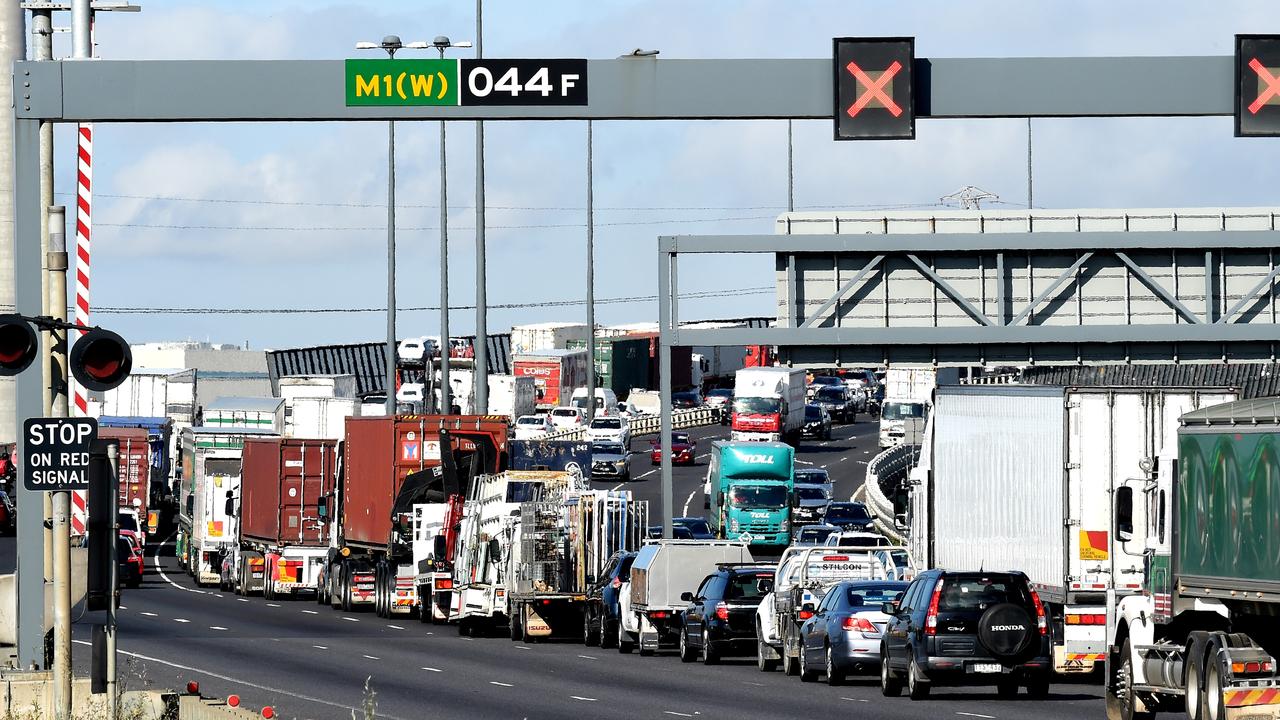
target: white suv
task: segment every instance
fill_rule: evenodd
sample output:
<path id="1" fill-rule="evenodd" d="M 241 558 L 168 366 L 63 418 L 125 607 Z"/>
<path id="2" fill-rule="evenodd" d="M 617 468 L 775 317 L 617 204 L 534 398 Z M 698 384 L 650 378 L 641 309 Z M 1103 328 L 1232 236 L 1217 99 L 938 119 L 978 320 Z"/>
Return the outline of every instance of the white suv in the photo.
<path id="1" fill-rule="evenodd" d="M 587 424 L 585 411 L 581 408 L 566 406 L 560 406 L 552 409 L 550 413 L 550 420 L 553 426 L 557 429 L 566 429 L 580 427 Z"/>
<path id="2" fill-rule="evenodd" d="M 631 437 L 631 432 L 629 424 L 625 418 L 618 416 L 601 416 L 592 420 L 587 431 L 587 439 L 594 442 L 599 441 L 617 442 L 621 443 L 626 447 L 630 447 Z"/>
<path id="3" fill-rule="evenodd" d="M 538 437 L 552 432 L 554 428 L 548 415 L 525 415 L 518 418 L 514 427 L 514 438 L 519 441 Z"/>

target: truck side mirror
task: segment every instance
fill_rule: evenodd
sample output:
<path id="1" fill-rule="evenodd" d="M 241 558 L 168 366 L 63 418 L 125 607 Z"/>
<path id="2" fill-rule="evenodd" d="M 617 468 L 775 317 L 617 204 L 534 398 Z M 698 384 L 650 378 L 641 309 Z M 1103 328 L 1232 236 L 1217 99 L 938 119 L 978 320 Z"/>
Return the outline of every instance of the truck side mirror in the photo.
<path id="1" fill-rule="evenodd" d="M 757 581 L 757 592 L 762 595 L 768 594 L 773 591 L 774 581 L 772 578 L 762 578 Z"/>
<path id="2" fill-rule="evenodd" d="M 433 554 L 437 563 L 443 562 L 447 554 L 446 539 L 444 535 L 436 535 L 433 540 Z"/>
<path id="3" fill-rule="evenodd" d="M 882 604 L 881 608 L 881 612 L 892 617 L 897 616 L 898 612 L 898 607 L 896 602 L 887 602 Z"/>
<path id="4" fill-rule="evenodd" d="M 790 507 L 795 508 L 800 507 L 800 499 L 798 495 L 794 492 L 790 494 Z"/>
<path id="5" fill-rule="evenodd" d="M 235 514 L 235 505 L 234 496 L 232 491 L 228 491 L 226 494 L 225 509 L 225 514 L 230 516 Z"/>
<path id="6" fill-rule="evenodd" d="M 488 557 L 495 565 L 501 561 L 501 547 L 497 538 L 490 538 L 488 545 Z"/>
<path id="7" fill-rule="evenodd" d="M 693 592 L 686 591 L 681 593 L 680 598 L 681 602 L 693 602 Z"/>
<path id="8" fill-rule="evenodd" d="M 814 605 L 811 603 L 804 603 L 801 609 L 803 612 L 810 613 L 814 613 Z"/>
<path id="9" fill-rule="evenodd" d="M 321 496 L 317 502 L 317 515 L 321 518 L 328 518 L 328 504 L 327 497 Z"/>
<path id="10" fill-rule="evenodd" d="M 1125 542 L 1132 540 L 1133 532 L 1133 490 L 1130 486 L 1122 485 L 1115 491 L 1115 533 L 1118 540 Z"/>
<path id="11" fill-rule="evenodd" d="M 725 494 L 723 491 L 719 491 L 717 497 L 717 502 L 718 506 L 723 507 L 725 506 Z"/>

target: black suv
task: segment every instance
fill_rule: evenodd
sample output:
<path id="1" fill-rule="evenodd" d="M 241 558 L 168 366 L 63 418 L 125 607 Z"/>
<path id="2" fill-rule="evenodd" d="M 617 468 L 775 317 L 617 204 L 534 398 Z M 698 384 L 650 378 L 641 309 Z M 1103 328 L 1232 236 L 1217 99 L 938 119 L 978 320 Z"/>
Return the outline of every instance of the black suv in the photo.
<path id="1" fill-rule="evenodd" d="M 932 685 L 995 685 L 1001 697 L 1013 697 L 1024 684 L 1030 696 L 1041 699 L 1047 695 L 1053 666 L 1050 634 L 1043 606 L 1022 572 L 961 572 L 930 569 L 920 574 L 896 601 L 884 605 L 883 611 L 890 616 L 881 645 L 881 686 L 884 696 L 898 696 L 905 683 L 913 700 L 926 698 Z"/>
<path id="2" fill-rule="evenodd" d="M 620 593 L 630 576 L 631 565 L 638 553 L 619 551 L 609 558 L 601 575 L 588 591 L 584 614 L 584 644 L 588 646 L 600 645 L 605 648 L 616 647 L 618 635 L 618 624 L 620 620 Z"/>
<path id="3" fill-rule="evenodd" d="M 682 593 L 681 599 L 690 603 L 683 613 L 683 622 L 679 642 L 679 656 L 683 662 L 691 662 L 700 657 L 704 664 L 716 664 L 722 656 L 737 655 L 752 655 L 757 651 L 756 618 L 757 609 L 765 595 L 772 591 L 775 573 L 774 566 L 744 564 L 721 564 L 716 571 L 705 578 L 695 593 Z"/>

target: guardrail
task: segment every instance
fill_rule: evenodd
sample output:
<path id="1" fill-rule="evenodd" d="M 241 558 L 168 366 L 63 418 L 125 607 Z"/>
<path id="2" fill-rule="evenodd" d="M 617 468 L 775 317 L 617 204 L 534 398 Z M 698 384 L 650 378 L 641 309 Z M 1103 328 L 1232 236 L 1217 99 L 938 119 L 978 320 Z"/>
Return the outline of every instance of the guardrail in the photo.
<path id="1" fill-rule="evenodd" d="M 908 538 L 898 529 L 893 502 L 885 495 L 885 487 L 897 487 L 907 476 L 909 472 L 918 462 L 921 446 L 904 444 L 890 448 L 878 454 L 868 463 L 863 494 L 877 529 L 889 539 L 899 543 L 905 543 Z"/>
<path id="2" fill-rule="evenodd" d="M 682 429 L 710 425 L 719 422 L 718 413 L 711 408 L 693 408 L 682 410 L 672 412 L 672 429 Z M 659 415 L 644 415 L 629 421 L 632 436 L 651 435 L 660 433 L 661 419 Z M 540 440 L 579 440 L 585 438 L 586 427 L 578 427 L 545 434 L 536 438 Z"/>

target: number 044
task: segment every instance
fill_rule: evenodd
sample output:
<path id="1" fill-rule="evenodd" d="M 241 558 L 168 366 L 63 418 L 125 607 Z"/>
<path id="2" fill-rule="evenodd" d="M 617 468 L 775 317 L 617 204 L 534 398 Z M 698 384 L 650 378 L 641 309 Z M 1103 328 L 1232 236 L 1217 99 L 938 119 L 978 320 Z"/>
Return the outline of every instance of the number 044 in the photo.
<path id="1" fill-rule="evenodd" d="M 522 85 L 519 80 L 518 69 L 513 67 L 504 72 L 495 82 L 492 74 L 488 68 L 476 67 L 470 73 L 468 79 L 469 91 L 476 97 L 485 97 L 494 92 L 505 93 L 517 98 L 521 92 L 538 93 L 543 97 L 548 97 L 556 90 L 550 79 L 550 71 L 547 67 L 540 68 Z M 560 77 L 560 96 L 567 96 L 569 92 L 576 84 L 579 78 L 578 74 L 565 74 Z"/>

